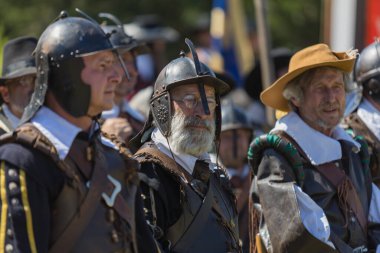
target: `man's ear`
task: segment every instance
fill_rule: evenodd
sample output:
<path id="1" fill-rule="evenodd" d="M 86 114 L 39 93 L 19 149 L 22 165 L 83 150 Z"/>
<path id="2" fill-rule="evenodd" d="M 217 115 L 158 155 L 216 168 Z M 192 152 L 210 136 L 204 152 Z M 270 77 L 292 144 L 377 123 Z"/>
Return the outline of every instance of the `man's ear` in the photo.
<path id="1" fill-rule="evenodd" d="M 9 98 L 9 91 L 8 87 L 4 86 L 0 86 L 0 93 L 5 103 L 9 103 L 10 99 Z"/>
<path id="2" fill-rule="evenodd" d="M 295 107 L 300 107 L 300 100 L 293 97 L 292 98 L 291 96 L 290 101 Z"/>

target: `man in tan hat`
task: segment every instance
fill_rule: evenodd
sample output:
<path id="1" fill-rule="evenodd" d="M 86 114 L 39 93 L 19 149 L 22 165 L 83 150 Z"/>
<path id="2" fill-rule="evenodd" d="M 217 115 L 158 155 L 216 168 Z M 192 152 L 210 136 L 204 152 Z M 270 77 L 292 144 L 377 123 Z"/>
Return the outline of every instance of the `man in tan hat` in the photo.
<path id="1" fill-rule="evenodd" d="M 343 116 L 345 105 L 345 78 L 352 69 L 355 61 L 356 51 L 342 52 L 333 52 L 326 44 L 318 44 L 306 48 L 296 53 L 291 59 L 288 72 L 268 88 L 261 93 L 261 100 L 266 105 L 289 113 L 277 121 L 275 127 L 266 135 L 260 137 L 251 143 L 248 154 L 249 162 L 254 174 L 251 196 L 252 203 L 251 216 L 252 247 L 270 252 L 373 252 L 380 249 L 380 213 L 379 209 L 380 191 L 371 181 L 368 165 L 367 145 L 359 139 L 354 140 L 338 125 Z"/>
<path id="2" fill-rule="evenodd" d="M 3 68 L 2 75 L 0 79 L 0 105 L 0 134 L 12 131 L 17 126 L 25 108 L 29 102 L 34 89 L 35 78 L 36 74 L 36 65 L 32 53 L 37 44 L 37 39 L 33 37 L 25 37 L 16 38 L 6 43 L 3 49 Z"/>

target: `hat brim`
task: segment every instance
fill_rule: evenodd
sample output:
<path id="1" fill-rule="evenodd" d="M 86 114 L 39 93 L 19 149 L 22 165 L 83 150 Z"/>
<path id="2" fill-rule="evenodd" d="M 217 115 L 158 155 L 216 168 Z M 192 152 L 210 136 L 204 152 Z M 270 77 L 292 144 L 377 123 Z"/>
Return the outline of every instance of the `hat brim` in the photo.
<path id="1" fill-rule="evenodd" d="M 319 67 L 333 67 L 341 70 L 344 72 L 348 73 L 352 71 L 355 62 L 355 58 L 347 58 L 331 62 L 332 61 L 327 62 L 323 62 L 316 64 L 309 65 L 299 68 L 287 73 L 280 78 L 269 87 L 260 94 L 260 98 L 262 102 L 266 105 L 278 110 L 289 112 L 290 110 L 288 103 L 288 100 L 285 99 L 283 95 L 283 91 L 285 87 L 289 82 L 308 70 Z M 338 58 L 343 58 L 344 53 L 336 53 Z M 343 55 L 340 57 L 340 54 Z"/>
<path id="2" fill-rule="evenodd" d="M 28 75 L 32 74 L 36 74 L 37 70 L 36 67 L 28 67 L 16 72 L 10 74 L 4 77 L 1 77 L 0 80 L 0 85 L 4 85 L 6 81 L 17 78 Z"/>

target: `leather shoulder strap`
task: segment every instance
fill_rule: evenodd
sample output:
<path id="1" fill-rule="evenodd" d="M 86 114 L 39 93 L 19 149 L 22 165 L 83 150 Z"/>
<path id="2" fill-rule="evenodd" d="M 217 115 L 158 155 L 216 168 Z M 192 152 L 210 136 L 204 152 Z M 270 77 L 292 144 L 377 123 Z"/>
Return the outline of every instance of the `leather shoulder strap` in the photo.
<path id="1" fill-rule="evenodd" d="M 367 219 L 362 205 L 358 194 L 350 179 L 345 172 L 333 163 L 321 164 L 323 165 L 312 166 L 327 179 L 337 190 L 341 207 L 342 208 L 346 208 L 346 204 L 353 211 L 359 222 L 364 232 L 368 231 L 367 230 Z M 281 135 L 285 139 L 292 143 L 302 155 L 305 159 L 309 160 L 304 152 L 294 139 L 281 130 L 277 134 Z"/>
<path id="2" fill-rule="evenodd" d="M 371 145 L 373 145 L 379 152 L 380 148 L 380 143 L 376 142 L 377 138 L 367 127 L 365 123 L 361 120 L 357 113 L 352 113 L 349 117 L 345 118 L 345 126 L 346 124 L 349 129 L 351 129 L 351 133 L 354 137 L 359 136 L 363 136 L 367 141 L 371 141 Z"/>
<path id="3" fill-rule="evenodd" d="M 60 160 L 57 152 L 54 146 L 34 125 L 30 123 L 26 123 L 16 129 L 12 132 L 0 136 L 0 144 L 3 144 L 13 142 L 19 143 L 33 148 L 38 150 L 51 158 L 64 173 L 78 185 L 80 185 L 81 180 L 80 179 L 77 172 L 72 168 L 62 161 Z M 80 191 L 83 189 L 79 189 Z"/>
<path id="4" fill-rule="evenodd" d="M 160 166 L 166 170 L 176 178 L 181 180 L 184 182 L 189 182 L 192 180 L 192 176 L 183 169 L 182 169 L 180 165 L 176 163 L 173 159 L 169 157 L 165 154 L 158 150 L 158 148 L 152 143 L 146 143 L 135 153 L 134 158 L 141 163 L 150 163 L 150 162 L 159 164 Z"/>

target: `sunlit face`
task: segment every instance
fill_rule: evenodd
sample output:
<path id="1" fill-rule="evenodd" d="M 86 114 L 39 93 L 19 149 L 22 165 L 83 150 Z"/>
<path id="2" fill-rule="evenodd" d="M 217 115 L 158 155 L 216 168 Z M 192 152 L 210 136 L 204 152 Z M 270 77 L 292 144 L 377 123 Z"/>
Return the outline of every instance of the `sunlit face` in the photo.
<path id="1" fill-rule="evenodd" d="M 309 84 L 305 85 L 303 91 L 303 100 L 301 101 L 291 100 L 298 107 L 299 115 L 308 125 L 317 130 L 330 136 L 332 130 L 338 125 L 344 113 L 345 105 L 345 89 L 343 75 L 339 70 L 329 69 L 318 69 L 315 73 Z"/>
<path id="2" fill-rule="evenodd" d="M 129 80 L 126 76 L 123 69 L 118 61 L 116 61 L 117 66 L 123 78 L 121 82 L 117 87 L 115 91 L 116 95 L 122 97 L 126 96 L 130 92 L 134 89 L 137 83 L 138 73 L 136 68 L 134 52 L 128 51 L 121 53 L 121 57 L 127 70 L 129 75 Z"/>
<path id="3" fill-rule="evenodd" d="M 9 80 L 5 84 L 5 86 L 1 87 L 2 98 L 7 105 L 11 112 L 16 116 L 20 118 L 22 116 L 24 109 L 28 104 L 31 98 L 35 85 L 35 78 L 36 78 L 35 74 L 32 74 Z"/>
<path id="4" fill-rule="evenodd" d="M 198 87 L 195 83 L 178 87 L 172 90 L 171 95 L 172 101 L 173 101 L 174 115 L 171 121 L 171 132 L 169 137 L 169 141 L 173 150 L 182 153 L 198 156 L 205 152 L 209 151 L 212 147 L 215 134 L 215 89 L 206 85 L 205 88 L 205 92 L 208 102 L 210 111 L 209 115 L 205 114 L 200 98 Z"/>
<path id="5" fill-rule="evenodd" d="M 234 129 L 223 131 L 221 133 L 219 155 L 220 153 L 220 158 L 223 164 L 228 167 L 231 168 L 239 169 L 244 166 L 247 160 L 247 156 L 249 144 L 251 140 L 252 131 L 244 128 Z"/>
<path id="6" fill-rule="evenodd" d="M 121 76 L 116 67 L 115 60 L 116 62 L 116 57 L 113 52 L 109 51 L 106 51 L 98 53 L 92 55 L 83 57 L 84 64 L 85 66 L 81 73 L 81 77 L 84 83 L 91 86 L 91 98 L 89 107 L 88 111 L 88 115 L 95 116 L 102 112 L 102 111 L 111 109 L 113 105 L 114 94 L 116 87 L 121 81 Z"/>

